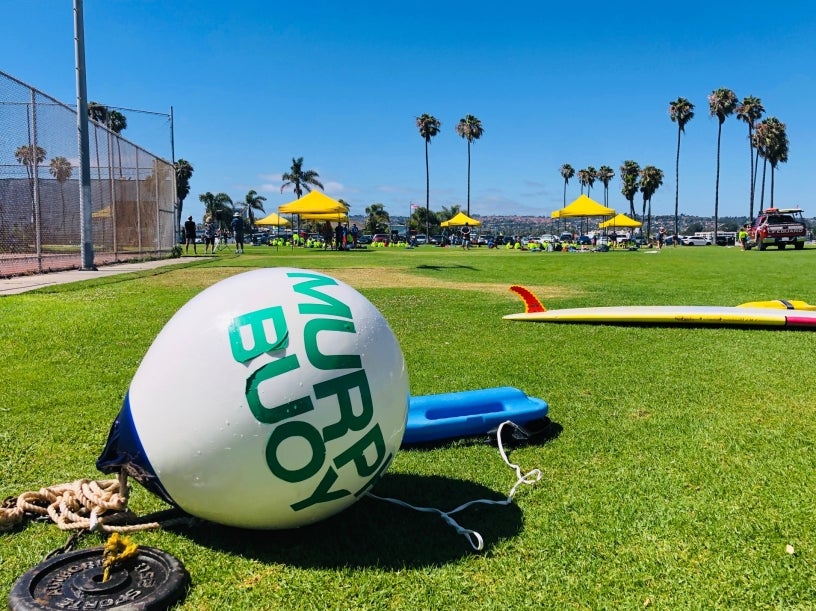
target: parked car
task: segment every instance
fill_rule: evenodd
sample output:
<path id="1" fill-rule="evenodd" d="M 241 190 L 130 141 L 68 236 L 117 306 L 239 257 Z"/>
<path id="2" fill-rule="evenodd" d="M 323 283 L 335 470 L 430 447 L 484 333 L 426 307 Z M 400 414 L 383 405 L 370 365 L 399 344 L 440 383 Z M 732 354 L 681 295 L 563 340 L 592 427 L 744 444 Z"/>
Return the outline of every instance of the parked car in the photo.
<path id="1" fill-rule="evenodd" d="M 416 234 L 414 237 L 416 244 L 420 245 L 427 244 L 428 242 L 427 235 L 425 234 Z"/>
<path id="2" fill-rule="evenodd" d="M 388 244 L 391 240 L 391 235 L 383 233 L 379 233 L 374 235 L 372 241 L 374 243 L 383 243 Z"/>
<path id="3" fill-rule="evenodd" d="M 704 246 L 711 245 L 711 241 L 705 237 L 695 236 L 685 236 L 682 240 L 682 244 L 688 246 Z"/>
<path id="4" fill-rule="evenodd" d="M 372 243 L 373 241 L 373 236 L 369 235 L 360 235 L 358 238 L 358 245 L 367 245 Z"/>

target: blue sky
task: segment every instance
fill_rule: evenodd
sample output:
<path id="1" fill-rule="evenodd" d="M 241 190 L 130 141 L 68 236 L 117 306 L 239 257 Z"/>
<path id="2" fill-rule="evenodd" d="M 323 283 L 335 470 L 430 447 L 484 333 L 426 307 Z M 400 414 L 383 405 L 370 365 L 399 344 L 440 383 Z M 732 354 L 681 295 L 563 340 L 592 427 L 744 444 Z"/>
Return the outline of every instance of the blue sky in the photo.
<path id="1" fill-rule="evenodd" d="M 627 158 L 663 169 L 666 179 L 652 201 L 654 214 L 674 213 L 676 126 L 668 117 L 668 103 L 682 95 L 696 106 L 681 143 L 680 210 L 688 214 L 713 215 L 716 162 L 717 119 L 709 116 L 707 94 L 721 87 L 761 98 L 767 114 L 787 124 L 790 158 L 776 172 L 775 205 L 802 205 L 808 217 L 816 215 L 808 177 L 816 164 L 816 114 L 811 109 L 816 92 L 816 4 L 806 1 L 769 3 L 749 1 L 717 8 L 709 2 L 516 2 L 338 2 L 98 0 L 84 0 L 88 98 L 106 105 L 165 113 L 174 110 L 175 157 L 187 159 L 196 168 L 184 212 L 202 216 L 198 194 L 225 192 L 238 201 L 252 188 L 267 197 L 267 212 L 294 199 L 292 192 L 280 193 L 281 177 L 295 157 L 304 157 L 304 168 L 317 170 L 328 194 L 351 203 L 352 215 L 381 202 L 391 214 L 407 215 L 411 203 L 425 204 L 425 149 L 414 118 L 428 112 L 442 122 L 442 132 L 430 143 L 430 208 L 467 204 L 467 145 L 453 128 L 466 113 L 481 119 L 485 135 L 472 145 L 471 214 L 547 215 L 564 203 L 560 165 L 619 167 Z M 0 39 L 3 71 L 67 103 L 76 102 L 72 0 L 24 0 L 3 6 L 4 34 Z M 720 216 L 748 214 L 749 158 L 746 124 L 731 116 L 723 126 L 720 186 Z M 130 124 L 124 136 L 169 160 L 170 132 L 167 118 L 124 111 Z M 617 175 L 610 185 L 610 205 L 620 211 L 628 210 Z M 567 185 L 567 202 L 581 194 L 576 178 Z M 590 195 L 602 202 L 602 189 L 596 184 Z"/>

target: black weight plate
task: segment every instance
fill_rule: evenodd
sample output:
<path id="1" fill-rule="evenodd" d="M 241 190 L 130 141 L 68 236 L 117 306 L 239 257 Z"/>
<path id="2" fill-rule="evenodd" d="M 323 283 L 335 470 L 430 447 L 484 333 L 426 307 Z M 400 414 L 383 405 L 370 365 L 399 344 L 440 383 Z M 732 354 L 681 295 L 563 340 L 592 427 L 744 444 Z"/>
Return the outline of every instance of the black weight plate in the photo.
<path id="1" fill-rule="evenodd" d="M 95 547 L 60 555 L 43 562 L 20 577 L 13 587 L 9 597 L 8 610 L 13 611 L 38 611 L 52 609 L 66 610 L 79 609 L 103 609 L 151 611 L 164 610 L 184 598 L 189 582 L 189 574 L 181 563 L 173 556 L 156 548 L 140 547 L 136 556 L 124 561 L 112 570 L 108 581 L 102 582 L 103 547 Z"/>

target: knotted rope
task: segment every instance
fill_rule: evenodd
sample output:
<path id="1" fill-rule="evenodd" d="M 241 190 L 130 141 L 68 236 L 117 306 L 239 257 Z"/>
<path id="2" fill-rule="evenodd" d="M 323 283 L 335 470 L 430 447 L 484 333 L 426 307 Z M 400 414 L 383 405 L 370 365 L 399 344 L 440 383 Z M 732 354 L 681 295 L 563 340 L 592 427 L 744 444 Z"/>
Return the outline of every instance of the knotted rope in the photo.
<path id="1" fill-rule="evenodd" d="M 106 542 L 103 548 L 103 572 L 102 583 L 107 582 L 110 576 L 111 570 L 120 563 L 137 555 L 139 550 L 138 545 L 126 537 L 122 537 L 119 533 L 113 533 Z"/>
<path id="2" fill-rule="evenodd" d="M 120 471 L 118 479 L 96 481 L 88 479 L 81 479 L 73 482 L 42 488 L 38 491 L 24 492 L 16 498 L 7 499 L 0 508 L 0 532 L 11 530 L 27 518 L 33 519 L 50 518 L 62 530 L 69 531 L 86 529 L 92 531 L 97 530 L 108 533 L 137 531 L 156 529 L 161 526 L 159 522 L 133 523 L 137 518 L 127 507 L 129 492 L 126 472 Z"/>

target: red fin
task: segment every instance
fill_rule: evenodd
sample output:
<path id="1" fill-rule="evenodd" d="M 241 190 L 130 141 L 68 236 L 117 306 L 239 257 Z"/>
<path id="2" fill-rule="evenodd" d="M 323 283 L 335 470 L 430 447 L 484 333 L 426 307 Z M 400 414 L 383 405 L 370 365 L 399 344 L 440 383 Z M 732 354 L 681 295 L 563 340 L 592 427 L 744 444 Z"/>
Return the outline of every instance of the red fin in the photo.
<path id="1" fill-rule="evenodd" d="M 534 313 L 547 311 L 546 308 L 530 290 L 524 287 L 517 285 L 512 285 L 509 289 L 521 297 L 524 303 L 526 313 Z"/>

